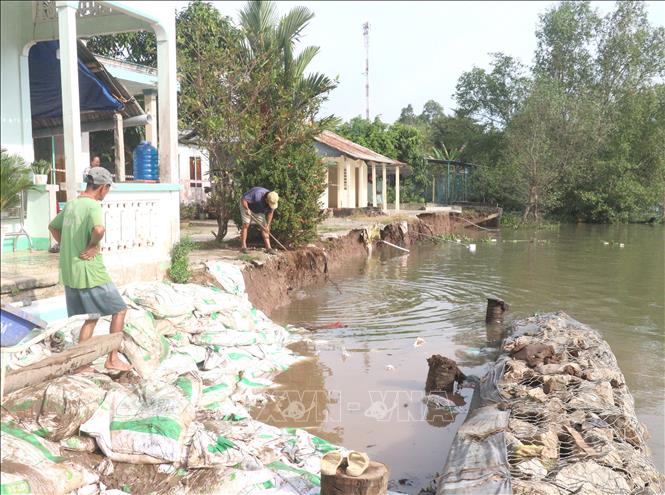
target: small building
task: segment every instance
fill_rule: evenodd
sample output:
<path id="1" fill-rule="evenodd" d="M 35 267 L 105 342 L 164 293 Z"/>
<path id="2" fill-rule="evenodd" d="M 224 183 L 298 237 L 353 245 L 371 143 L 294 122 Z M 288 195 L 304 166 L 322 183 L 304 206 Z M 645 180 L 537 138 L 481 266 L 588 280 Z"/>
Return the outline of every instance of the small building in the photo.
<path id="1" fill-rule="evenodd" d="M 318 152 L 324 159 L 327 169 L 326 181 L 327 187 L 320 200 L 322 208 L 351 208 L 379 207 L 386 212 L 388 208 L 387 193 L 387 184 L 394 183 L 395 199 L 395 210 L 400 211 L 400 175 L 408 170 L 408 165 L 397 160 L 387 157 L 329 131 L 323 131 L 316 139 L 315 145 Z"/>
<path id="2" fill-rule="evenodd" d="M 476 165 L 458 160 L 448 160 L 431 158 L 427 157 L 429 168 L 432 172 L 432 182 L 431 199 L 432 203 L 445 205 L 462 202 L 467 202 L 471 191 L 471 176 Z"/>

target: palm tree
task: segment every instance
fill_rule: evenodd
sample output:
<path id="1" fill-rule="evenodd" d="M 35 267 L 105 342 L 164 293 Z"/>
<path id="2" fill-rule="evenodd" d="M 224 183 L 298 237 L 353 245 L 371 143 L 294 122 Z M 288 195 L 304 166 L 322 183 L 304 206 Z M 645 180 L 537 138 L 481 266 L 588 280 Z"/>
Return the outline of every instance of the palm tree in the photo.
<path id="1" fill-rule="evenodd" d="M 300 40 L 303 31 L 315 15 L 306 7 L 294 7 L 285 15 L 278 19 L 276 9 L 276 5 L 273 1 L 250 0 L 240 14 L 240 25 L 245 37 L 245 50 L 250 59 L 272 52 L 277 59 L 278 74 L 275 81 L 283 87 L 294 92 L 296 106 L 306 104 L 309 99 L 328 92 L 335 87 L 334 81 L 320 73 L 305 74 L 306 68 L 319 51 L 319 47 L 307 46 L 296 55 L 295 46 Z"/>

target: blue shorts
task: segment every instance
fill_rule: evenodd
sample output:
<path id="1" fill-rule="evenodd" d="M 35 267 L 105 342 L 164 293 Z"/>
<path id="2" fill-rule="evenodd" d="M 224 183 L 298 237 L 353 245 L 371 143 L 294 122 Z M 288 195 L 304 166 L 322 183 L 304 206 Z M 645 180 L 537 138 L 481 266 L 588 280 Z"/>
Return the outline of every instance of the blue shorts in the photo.
<path id="1" fill-rule="evenodd" d="M 126 309 L 126 305 L 113 282 L 109 282 L 92 288 L 78 289 L 65 286 L 65 293 L 68 316 L 80 315 L 85 314 L 103 316 L 112 315 Z"/>

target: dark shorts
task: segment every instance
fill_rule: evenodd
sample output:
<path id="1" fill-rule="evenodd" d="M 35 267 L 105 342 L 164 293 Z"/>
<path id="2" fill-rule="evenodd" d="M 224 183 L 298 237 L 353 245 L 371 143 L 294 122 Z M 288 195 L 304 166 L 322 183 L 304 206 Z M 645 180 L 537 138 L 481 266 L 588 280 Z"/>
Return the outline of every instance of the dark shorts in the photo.
<path id="1" fill-rule="evenodd" d="M 105 316 L 114 314 L 126 309 L 126 305 L 113 282 L 108 283 L 91 288 L 81 289 L 71 288 L 65 286 L 65 293 L 68 316 L 80 315 L 84 314 Z"/>

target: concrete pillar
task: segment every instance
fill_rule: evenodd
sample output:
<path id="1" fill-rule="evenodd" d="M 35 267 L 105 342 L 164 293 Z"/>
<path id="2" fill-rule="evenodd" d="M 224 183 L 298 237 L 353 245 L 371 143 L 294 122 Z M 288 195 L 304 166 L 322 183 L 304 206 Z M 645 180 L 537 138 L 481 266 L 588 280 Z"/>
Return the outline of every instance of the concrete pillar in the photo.
<path id="1" fill-rule="evenodd" d="M 372 162 L 371 166 L 372 174 L 372 206 L 375 207 L 377 206 L 377 202 L 376 173 L 376 164 Z"/>
<path id="2" fill-rule="evenodd" d="M 396 165 L 395 170 L 395 211 L 399 211 L 400 209 L 400 167 Z"/>
<path id="3" fill-rule="evenodd" d="M 179 173 L 177 159 L 177 146 L 178 142 L 177 129 L 177 89 L 176 64 L 175 18 L 171 25 L 160 25 L 160 29 L 156 30 L 157 46 L 158 94 L 158 112 L 159 116 L 158 133 L 158 144 L 160 167 L 160 182 L 179 184 Z"/>
<path id="4" fill-rule="evenodd" d="M 20 58 L 20 63 L 19 67 L 20 75 L 20 92 L 21 114 L 22 129 L 21 130 L 21 140 L 22 150 L 21 155 L 27 163 L 34 161 L 34 150 L 32 134 L 31 103 L 29 76 L 29 53 L 30 47 L 34 44 L 30 43 L 24 50 Z"/>
<path id="5" fill-rule="evenodd" d="M 353 187 L 353 180 L 352 175 L 353 170 L 351 166 L 351 160 L 345 157 L 344 162 L 345 167 L 347 180 L 346 185 L 346 205 L 344 206 L 351 208 L 355 207 L 355 191 Z"/>
<path id="6" fill-rule="evenodd" d="M 153 89 L 143 89 L 144 101 L 144 109 L 146 113 L 152 116 L 152 123 L 146 124 L 145 131 L 146 140 L 156 147 L 158 146 L 158 122 L 157 118 L 158 114 L 157 107 L 157 91 Z"/>
<path id="7" fill-rule="evenodd" d="M 76 17 L 78 1 L 56 1 L 58 16 L 60 67 L 60 73 L 62 93 L 63 131 L 66 178 L 66 188 L 68 200 L 76 198 L 86 164 L 83 161 L 81 150 L 81 136 L 78 67 Z"/>
<path id="8" fill-rule="evenodd" d="M 359 166 L 359 177 L 360 183 L 357 188 L 359 192 L 360 196 L 358 203 L 359 207 L 365 208 L 368 204 L 368 200 L 367 167 L 367 163 L 364 161 L 360 161 Z"/>
<path id="9" fill-rule="evenodd" d="M 387 179 L 386 164 L 382 162 L 382 211 L 387 211 Z"/>
<path id="10" fill-rule="evenodd" d="M 115 182 L 125 182 L 125 159 L 124 138 L 123 117 L 119 112 L 114 114 L 114 137 L 115 159 L 115 169 L 116 171 Z"/>

